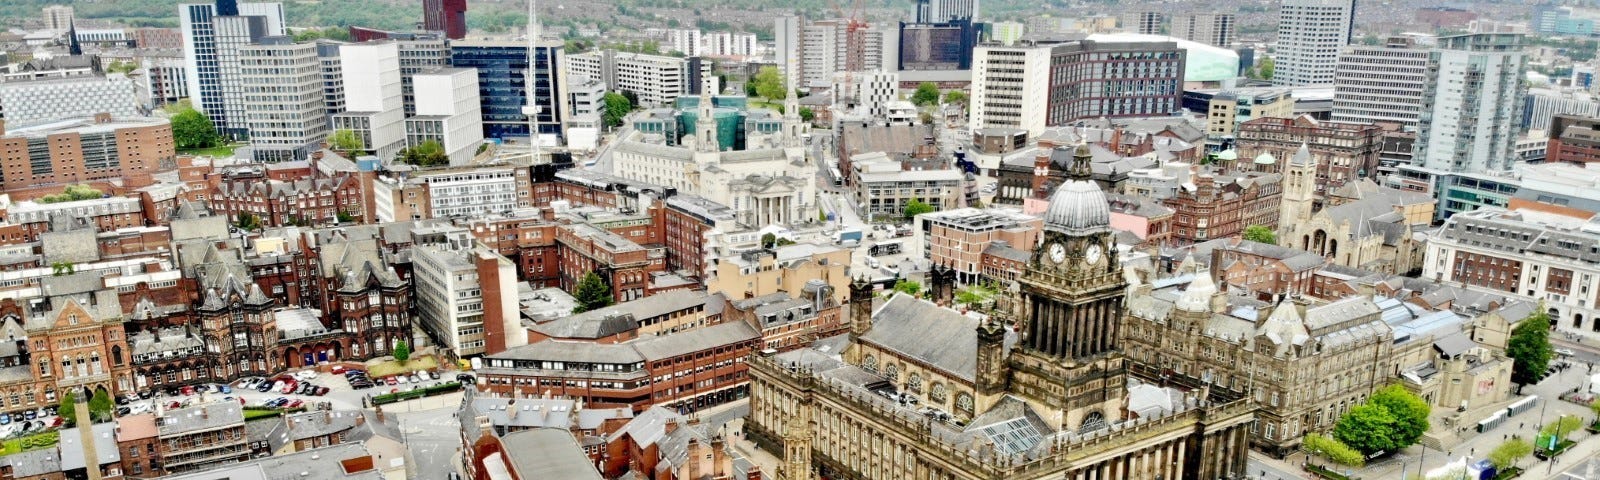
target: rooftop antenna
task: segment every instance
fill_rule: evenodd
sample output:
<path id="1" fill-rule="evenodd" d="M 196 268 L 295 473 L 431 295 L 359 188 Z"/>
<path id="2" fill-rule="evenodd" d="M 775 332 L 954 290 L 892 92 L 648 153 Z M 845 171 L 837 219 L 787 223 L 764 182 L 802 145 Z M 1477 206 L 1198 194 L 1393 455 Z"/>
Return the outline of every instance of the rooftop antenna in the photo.
<path id="1" fill-rule="evenodd" d="M 537 55 L 536 46 L 539 35 L 539 27 L 536 6 L 536 0 L 527 0 L 528 25 L 526 34 L 527 40 L 528 72 L 525 81 L 526 104 L 521 111 L 528 118 L 531 163 L 537 163 L 540 158 L 540 147 L 539 134 L 537 126 L 537 117 L 542 111 L 541 107 L 536 104 L 536 59 Z"/>

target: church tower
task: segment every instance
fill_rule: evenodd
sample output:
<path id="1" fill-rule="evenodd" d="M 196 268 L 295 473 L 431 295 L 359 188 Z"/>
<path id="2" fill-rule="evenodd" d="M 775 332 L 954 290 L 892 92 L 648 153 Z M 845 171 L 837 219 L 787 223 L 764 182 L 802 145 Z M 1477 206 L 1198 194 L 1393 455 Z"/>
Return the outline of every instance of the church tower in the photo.
<path id="1" fill-rule="evenodd" d="M 977 332 L 977 360 L 975 380 L 976 394 L 982 397 L 992 397 L 1004 393 L 1008 377 L 1004 345 L 1007 327 L 992 319 L 979 325 Z"/>
<path id="2" fill-rule="evenodd" d="M 800 113 L 801 108 L 799 104 L 792 74 L 786 82 L 786 95 L 784 106 L 783 129 L 784 129 L 783 142 L 785 147 L 803 147 L 804 121 Z"/>
<path id="3" fill-rule="evenodd" d="M 701 88 L 695 128 L 695 132 L 698 150 L 702 152 L 717 152 L 721 150 L 717 136 L 717 127 L 714 115 L 715 114 L 710 77 L 708 77 Z"/>
<path id="4" fill-rule="evenodd" d="M 856 277 L 849 286 L 849 331 L 852 347 L 845 352 L 846 362 L 859 365 L 860 361 L 859 349 L 855 347 L 857 339 L 868 332 L 872 326 L 871 315 L 872 311 L 873 285 L 862 277 Z"/>
<path id="5" fill-rule="evenodd" d="M 1280 205 L 1279 238 L 1287 238 L 1291 233 L 1292 227 L 1310 220 L 1315 199 L 1317 163 L 1307 144 L 1303 143 L 1284 170 L 1284 186 Z"/>
<path id="6" fill-rule="evenodd" d="M 1125 395 L 1126 366 L 1119 344 L 1126 285 L 1110 226 L 1110 207 L 1104 192 L 1090 178 L 1090 153 L 1086 144 L 1079 144 L 1066 171 L 1066 181 L 1052 194 L 1044 216 L 1044 233 L 1019 281 L 1019 301 L 1023 303 L 1022 336 L 1010 359 L 1010 390 L 1049 413 L 1055 427 L 1078 432 L 1095 431 L 1120 418 L 1122 400 Z"/>

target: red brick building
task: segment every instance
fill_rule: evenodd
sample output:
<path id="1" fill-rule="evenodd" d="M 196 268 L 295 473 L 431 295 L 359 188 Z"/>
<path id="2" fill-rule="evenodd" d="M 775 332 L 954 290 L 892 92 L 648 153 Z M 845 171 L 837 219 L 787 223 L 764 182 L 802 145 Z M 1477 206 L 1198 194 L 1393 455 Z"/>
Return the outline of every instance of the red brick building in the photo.
<path id="1" fill-rule="evenodd" d="M 759 332 L 744 322 L 725 322 L 720 324 L 659 336 L 650 336 L 615 344 L 560 340 L 546 340 L 485 356 L 479 375 L 477 389 L 501 395 L 536 392 L 581 399 L 591 408 L 628 407 L 640 412 L 654 404 L 688 412 L 744 397 L 747 393 L 746 357 L 758 349 L 762 340 Z"/>
<path id="2" fill-rule="evenodd" d="M 71 122 L 61 122 L 7 132 L 0 122 L 0 180 L 0 186 L 9 189 L 68 184 L 122 178 L 176 168 L 176 155 L 170 122 L 160 118 L 135 118 L 115 119 L 105 113 Z"/>
<path id="3" fill-rule="evenodd" d="M 1553 116 L 1548 134 L 1548 142 L 1546 150 L 1546 161 L 1577 164 L 1581 165 L 1592 162 L 1600 162 L 1600 118 L 1566 114 L 1558 114 Z"/>
<path id="4" fill-rule="evenodd" d="M 1193 188 L 1181 187 L 1176 195 L 1163 201 L 1164 205 L 1174 210 L 1171 239 L 1175 244 L 1186 245 L 1239 235 L 1249 226 L 1258 225 L 1276 229 L 1280 215 L 1279 204 L 1282 194 L 1282 175 L 1273 173 L 1248 173 L 1235 176 L 1207 173 L 1200 173 L 1193 178 Z"/>
<path id="5" fill-rule="evenodd" d="M 1242 172 L 1283 173 L 1284 167 L 1303 144 L 1307 146 L 1318 167 L 1316 176 L 1317 194 L 1319 198 L 1328 189 L 1336 188 L 1356 179 L 1372 177 L 1376 174 L 1383 145 L 1384 129 L 1378 125 L 1319 121 L 1306 115 L 1294 118 L 1263 117 L 1239 123 L 1236 143 L 1237 161 L 1221 162 L 1225 172 Z"/>
<path id="6" fill-rule="evenodd" d="M 666 271 L 665 247 L 657 246 L 646 247 L 614 233 L 586 224 L 562 225 L 556 229 L 557 253 L 561 278 L 560 287 L 572 292 L 588 272 L 595 272 L 611 287 L 617 302 L 624 302 L 646 296 L 653 273 Z"/>

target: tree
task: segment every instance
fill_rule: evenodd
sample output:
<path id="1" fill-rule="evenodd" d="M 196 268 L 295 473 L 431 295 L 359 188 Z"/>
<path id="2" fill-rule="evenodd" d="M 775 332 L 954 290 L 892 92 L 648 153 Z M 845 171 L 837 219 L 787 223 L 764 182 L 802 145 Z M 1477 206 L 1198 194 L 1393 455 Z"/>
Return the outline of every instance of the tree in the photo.
<path id="1" fill-rule="evenodd" d="M 761 236 L 760 241 L 763 248 L 772 248 L 776 243 L 777 236 L 773 233 L 766 233 Z"/>
<path id="2" fill-rule="evenodd" d="M 776 66 L 765 66 L 760 69 L 752 82 L 755 84 L 755 91 L 758 96 L 773 100 L 785 98 L 787 91 L 784 77 L 779 72 Z"/>
<path id="3" fill-rule="evenodd" d="M 937 85 L 931 82 L 923 82 L 918 85 L 910 99 L 914 105 L 921 106 L 937 104 L 940 97 L 940 93 Z"/>
<path id="4" fill-rule="evenodd" d="M 1255 70 L 1256 74 L 1256 78 L 1263 80 L 1272 80 L 1275 73 L 1275 61 L 1270 57 L 1264 57 Z"/>
<path id="5" fill-rule="evenodd" d="M 37 202 L 46 204 L 94 199 L 98 199 L 104 196 L 102 192 L 87 185 L 79 184 L 66 186 L 62 193 L 56 194 L 46 195 L 37 199 Z"/>
<path id="6" fill-rule="evenodd" d="M 959 305 L 978 305 L 989 301 L 994 297 L 999 294 L 999 288 L 993 284 L 987 283 L 975 283 L 963 287 L 955 292 L 955 303 Z"/>
<path id="7" fill-rule="evenodd" d="M 640 103 L 638 97 L 636 93 L 630 90 L 622 90 L 621 94 L 626 98 L 630 105 L 637 107 Z"/>
<path id="8" fill-rule="evenodd" d="M 574 296 L 577 302 L 573 313 L 580 313 L 610 306 L 614 303 L 614 297 L 610 287 L 606 285 L 598 275 L 590 271 L 581 279 L 574 292 Z"/>
<path id="9" fill-rule="evenodd" d="M 187 108 L 174 115 L 170 121 L 176 147 L 180 149 L 196 149 L 212 147 L 220 143 L 220 137 L 217 132 L 214 123 L 203 113 L 192 108 Z"/>
<path id="10" fill-rule="evenodd" d="M 891 290 L 898 292 L 901 292 L 914 297 L 918 295 L 921 291 L 921 286 L 919 282 L 902 279 L 896 282 Z"/>
<path id="11" fill-rule="evenodd" d="M 1394 430 L 1396 434 L 1395 441 L 1402 447 L 1416 443 L 1429 428 L 1429 416 L 1431 409 L 1427 402 L 1398 384 L 1392 384 L 1377 391 L 1369 398 L 1368 403 L 1385 408 L 1395 419 Z"/>
<path id="12" fill-rule="evenodd" d="M 347 156 L 354 152 L 364 152 L 365 142 L 354 131 L 347 129 L 337 129 L 328 138 L 328 142 L 332 149 L 341 153 Z"/>
<path id="13" fill-rule="evenodd" d="M 968 97 L 964 92 L 957 90 L 953 90 L 946 93 L 944 99 L 944 103 L 949 104 L 960 104 L 964 105 L 967 101 Z"/>
<path id="14" fill-rule="evenodd" d="M 99 423 L 113 420 L 112 411 L 114 407 L 113 401 L 108 391 L 103 389 L 96 391 L 89 401 L 88 405 L 91 416 L 91 422 Z"/>
<path id="15" fill-rule="evenodd" d="M 352 223 L 355 219 L 354 215 L 348 212 L 344 211 L 340 211 L 336 213 L 336 218 L 337 222 L 342 224 L 347 223 Z"/>
<path id="16" fill-rule="evenodd" d="M 1268 244 L 1276 244 L 1276 237 L 1274 232 L 1269 228 L 1259 225 L 1251 225 L 1246 228 L 1243 233 L 1243 239 L 1256 242 Z"/>
<path id="17" fill-rule="evenodd" d="M 63 421 L 63 427 L 73 427 L 76 423 L 76 412 L 74 408 L 75 402 L 74 389 L 69 388 L 62 392 L 60 396 L 60 403 L 58 407 L 58 415 Z"/>
<path id="18" fill-rule="evenodd" d="M 448 165 L 449 159 L 442 145 L 436 140 L 429 139 L 414 147 L 407 148 L 398 153 L 396 160 L 406 163 L 426 167 Z"/>
<path id="19" fill-rule="evenodd" d="M 1582 420 L 1578 417 L 1574 415 L 1564 415 L 1544 426 L 1540 431 L 1541 435 L 1554 435 L 1559 439 L 1564 440 L 1568 435 L 1582 426 Z"/>
<path id="20" fill-rule="evenodd" d="M 815 117 L 815 112 L 811 108 L 807 107 L 801 107 L 799 110 L 799 114 L 802 120 L 806 122 L 811 122 Z"/>
<path id="21" fill-rule="evenodd" d="M 411 354 L 411 350 L 408 344 L 404 341 L 397 341 L 392 351 L 395 360 L 403 364 L 409 361 Z"/>
<path id="22" fill-rule="evenodd" d="M 1362 467 L 1365 462 L 1365 457 L 1359 452 L 1347 445 L 1335 439 L 1316 433 L 1310 433 L 1305 436 L 1302 447 L 1306 451 L 1314 455 L 1321 456 L 1334 463 L 1349 467 Z"/>
<path id="23" fill-rule="evenodd" d="M 240 212 L 237 216 L 236 223 L 236 227 L 242 230 L 249 231 L 253 231 L 261 226 L 259 218 L 253 214 L 246 212 Z"/>
<path id="24" fill-rule="evenodd" d="M 65 262 L 60 261 L 52 263 L 53 272 L 53 276 L 60 276 L 75 274 L 75 265 L 70 262 Z"/>
<path id="25" fill-rule="evenodd" d="M 908 219 L 913 218 L 917 215 L 925 213 L 929 213 L 935 211 L 935 209 L 932 205 L 923 202 L 918 199 L 911 199 L 906 205 L 904 211 L 904 216 Z"/>
<path id="26" fill-rule="evenodd" d="M 1550 322 L 1542 301 L 1533 314 L 1519 322 L 1513 329 L 1507 343 L 1506 353 L 1513 361 L 1512 381 L 1519 384 L 1519 392 L 1522 385 L 1537 383 L 1545 372 L 1553 355 L 1553 350 L 1548 337 Z"/>
<path id="27" fill-rule="evenodd" d="M 138 69 L 140 65 L 136 62 L 130 61 L 113 60 L 105 69 L 107 73 L 115 73 L 126 74 Z"/>
<path id="28" fill-rule="evenodd" d="M 1352 408 L 1338 421 L 1333 430 L 1333 438 L 1366 455 L 1393 450 L 1401 446 L 1396 440 L 1397 436 L 1394 426 L 1396 421 L 1393 414 L 1383 407 L 1367 403 Z"/>
<path id="29" fill-rule="evenodd" d="M 614 127 L 622 125 L 627 114 L 633 110 L 633 105 L 627 98 L 621 94 L 613 92 L 608 92 L 602 97 L 603 110 L 602 115 L 605 126 Z"/>
<path id="30" fill-rule="evenodd" d="M 1526 440 L 1519 437 L 1509 439 L 1498 446 L 1489 453 L 1487 458 L 1500 470 L 1505 470 L 1514 466 L 1522 459 L 1532 454 L 1534 448 L 1532 444 Z"/>

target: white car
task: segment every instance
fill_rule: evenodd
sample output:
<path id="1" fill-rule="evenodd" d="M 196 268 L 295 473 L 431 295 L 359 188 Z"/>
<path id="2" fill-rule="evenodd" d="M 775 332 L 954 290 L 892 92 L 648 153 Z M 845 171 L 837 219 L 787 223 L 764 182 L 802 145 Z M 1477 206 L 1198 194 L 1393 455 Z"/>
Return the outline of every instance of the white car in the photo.
<path id="1" fill-rule="evenodd" d="M 1553 350 L 1556 354 L 1567 357 L 1574 356 L 1575 352 L 1573 350 L 1564 348 L 1558 348 Z"/>

